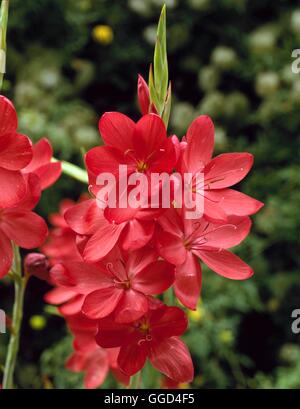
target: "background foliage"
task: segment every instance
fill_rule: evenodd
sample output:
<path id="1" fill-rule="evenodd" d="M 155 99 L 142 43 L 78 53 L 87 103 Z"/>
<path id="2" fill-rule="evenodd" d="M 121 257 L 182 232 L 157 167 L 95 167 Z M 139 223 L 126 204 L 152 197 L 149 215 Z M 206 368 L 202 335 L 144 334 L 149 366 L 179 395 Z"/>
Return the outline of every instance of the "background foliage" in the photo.
<path id="1" fill-rule="evenodd" d="M 216 151 L 249 151 L 255 155 L 255 167 L 241 187 L 243 191 L 265 202 L 263 210 L 255 217 L 253 233 L 237 251 L 254 268 L 256 275 L 248 282 L 231 282 L 208 271 L 204 272 L 202 299 L 196 312 L 189 313 L 191 324 L 186 339 L 192 352 L 197 373 L 193 387 L 201 388 L 300 388 L 300 338 L 291 331 L 291 311 L 300 306 L 299 204 L 300 200 L 300 115 L 300 76 L 291 72 L 291 51 L 300 46 L 300 9 L 293 0 L 167 0 L 168 12 L 168 54 L 173 93 L 173 110 L 171 118 L 171 131 L 182 137 L 192 118 L 204 113 L 211 115 L 216 125 Z M 53 143 L 57 157 L 82 165 L 82 153 L 99 142 L 97 120 L 104 111 L 117 110 L 139 119 L 136 103 L 136 82 L 138 72 L 147 77 L 149 63 L 152 59 L 156 24 L 163 1 L 152 0 L 12 0 L 9 19 L 7 76 L 4 85 L 4 93 L 13 99 L 18 109 L 21 130 L 35 140 L 46 135 Z M 70 351 L 71 342 L 62 319 L 43 303 L 43 295 L 48 289 L 47 285 L 33 278 L 28 288 L 20 361 L 17 371 L 17 386 L 24 388 L 49 388 L 82 387 L 81 377 L 64 370 L 63 361 Z M 64 197 L 77 199 L 86 187 L 63 176 L 59 182 L 45 193 L 38 210 L 44 216 L 57 210 L 59 201 Z M 0 307 L 8 311 L 12 293 L 9 283 L 4 281 L 0 290 Z M 0 366 L 4 361 L 6 336 L 0 335 Z M 113 386 L 112 380 L 108 380 L 107 386 Z"/>

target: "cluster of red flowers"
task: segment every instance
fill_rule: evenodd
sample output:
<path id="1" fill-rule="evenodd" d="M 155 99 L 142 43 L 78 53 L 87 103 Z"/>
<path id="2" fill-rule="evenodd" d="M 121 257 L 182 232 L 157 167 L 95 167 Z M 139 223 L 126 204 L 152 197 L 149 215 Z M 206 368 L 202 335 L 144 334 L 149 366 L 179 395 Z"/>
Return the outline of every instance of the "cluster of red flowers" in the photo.
<path id="1" fill-rule="evenodd" d="M 193 366 L 190 354 L 184 342 L 179 338 L 186 330 L 188 323 L 186 315 L 180 307 L 164 305 L 163 294 L 172 287 L 177 298 L 186 308 L 195 309 L 199 298 L 201 287 L 201 261 L 218 274 L 228 278 L 240 280 L 249 278 L 253 273 L 252 269 L 228 249 L 239 244 L 248 235 L 251 225 L 249 216 L 261 209 L 262 203 L 230 188 L 245 177 L 254 162 L 250 153 L 226 153 L 212 158 L 214 143 L 214 128 L 210 117 L 201 116 L 194 120 L 181 142 L 175 135 L 168 137 L 164 123 L 149 105 L 149 91 L 145 82 L 140 77 L 138 91 L 143 117 L 136 123 L 126 116 L 117 112 L 106 113 L 100 118 L 99 129 L 105 145 L 91 149 L 86 155 L 86 165 L 89 177 L 89 191 L 92 197 L 77 204 L 66 201 L 62 204 L 61 214 L 52 216 L 55 227 L 48 243 L 42 250 L 52 258 L 51 280 L 56 287 L 46 297 L 47 301 L 58 305 L 74 336 L 74 353 L 66 364 L 71 370 L 86 372 L 85 383 L 87 387 L 96 387 L 102 383 L 109 368 L 125 383 L 136 373 L 142 369 L 148 359 L 156 369 L 177 382 L 190 382 L 193 378 Z M 175 171 L 181 174 L 188 172 L 194 176 L 199 172 L 204 173 L 204 186 L 198 186 L 196 177 L 192 179 L 191 188 L 194 195 L 202 195 L 204 202 L 204 215 L 195 221 L 185 218 L 185 209 L 169 208 L 122 207 L 118 202 L 115 208 L 107 207 L 103 209 L 98 206 L 96 197 L 99 187 L 96 182 L 98 174 L 109 172 L 118 178 L 121 165 L 127 165 L 127 177 L 135 173 L 143 173 L 149 178 L 153 172 L 170 174 Z"/>
<path id="2" fill-rule="evenodd" d="M 39 247 L 45 240 L 49 231 L 44 220 L 32 211 L 39 201 L 42 191 L 56 181 L 61 173 L 61 163 L 50 163 L 53 154 L 51 146 L 47 139 L 42 139 L 34 146 L 28 137 L 17 132 L 18 123 L 15 109 L 12 103 L 5 96 L 0 96 L 0 185 L 1 189 L 0 202 L 0 278 L 4 277 L 11 269 L 13 258 L 12 242 L 21 247 L 27 249 Z"/>

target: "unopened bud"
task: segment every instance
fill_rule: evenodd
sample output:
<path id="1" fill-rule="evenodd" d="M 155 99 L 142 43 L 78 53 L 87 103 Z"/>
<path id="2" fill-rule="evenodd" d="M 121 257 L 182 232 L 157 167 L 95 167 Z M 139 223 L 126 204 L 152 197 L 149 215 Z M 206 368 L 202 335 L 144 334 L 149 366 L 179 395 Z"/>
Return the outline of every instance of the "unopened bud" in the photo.
<path id="1" fill-rule="evenodd" d="M 30 253 L 25 257 L 24 261 L 24 265 L 25 273 L 28 275 L 32 275 L 42 280 L 48 281 L 49 277 L 49 263 L 45 255 L 40 253 Z"/>

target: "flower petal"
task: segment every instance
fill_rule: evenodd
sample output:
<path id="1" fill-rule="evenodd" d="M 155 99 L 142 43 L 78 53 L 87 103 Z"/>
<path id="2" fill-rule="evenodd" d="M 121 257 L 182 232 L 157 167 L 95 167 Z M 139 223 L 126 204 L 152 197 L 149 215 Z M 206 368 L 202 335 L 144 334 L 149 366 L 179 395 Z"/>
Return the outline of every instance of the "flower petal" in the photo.
<path id="1" fill-rule="evenodd" d="M 114 287 L 109 287 L 99 290 L 97 290 L 87 295 L 84 301 L 82 308 L 82 312 L 88 317 L 92 319 L 104 318 L 110 314 L 115 309 L 119 302 L 122 297 L 124 291 L 122 289 L 118 289 Z"/>
<path id="2" fill-rule="evenodd" d="M 98 332 L 96 336 L 96 342 L 104 348 L 111 348 L 118 347 L 124 344 L 125 345 L 132 340 L 136 339 L 136 333 L 135 329 L 131 326 L 124 324 L 117 323 L 113 320 L 111 316 L 106 318 L 99 320 L 99 328 Z"/>
<path id="3" fill-rule="evenodd" d="M 135 153 L 140 160 L 146 160 L 151 154 L 151 156 L 158 151 L 165 143 L 167 139 L 166 130 L 165 126 L 162 120 L 158 115 L 154 114 L 145 115 L 137 122 L 133 136 L 133 144 Z"/>
<path id="4" fill-rule="evenodd" d="M 142 294 L 138 292 L 133 289 L 127 289 L 124 293 L 122 298 L 118 304 L 116 308 L 114 313 L 115 321 L 119 323 L 129 323 L 134 321 L 138 319 L 144 315 L 148 310 L 148 301 L 146 297 Z"/>
<path id="5" fill-rule="evenodd" d="M 153 335 L 157 339 L 162 339 L 174 336 L 178 336 L 183 334 L 187 327 L 188 323 L 186 315 L 183 310 L 177 307 L 163 307 L 151 311 L 149 315 L 150 324 L 152 331 Z"/>
<path id="6" fill-rule="evenodd" d="M 144 367 L 147 358 L 148 352 L 147 348 L 143 345 L 139 346 L 135 344 L 129 344 L 122 347 L 118 356 L 118 364 L 121 370 L 126 374 L 130 376 L 134 375 L 137 372 Z"/>
<path id="7" fill-rule="evenodd" d="M 160 294 L 167 290 L 174 282 L 175 276 L 174 266 L 164 261 L 159 260 L 152 263 L 135 275 L 132 280 L 132 288 L 142 293 L 147 295 L 151 295 Z"/>
<path id="8" fill-rule="evenodd" d="M 193 121 L 187 131 L 186 138 L 188 143 L 183 156 L 183 161 L 184 161 L 186 170 L 194 174 L 198 172 L 201 172 L 205 165 L 208 163 L 212 156 L 214 145 L 214 126 L 212 121 L 209 117 L 205 115 L 201 115 Z"/>
<path id="9" fill-rule="evenodd" d="M 135 124 L 130 118 L 123 114 L 118 112 L 106 112 L 101 118 L 99 122 L 99 130 L 103 140 L 107 146 L 114 147 L 124 152 L 132 148 L 132 136 L 135 128 Z"/>
<path id="10" fill-rule="evenodd" d="M 18 125 L 17 115 L 14 107 L 10 100 L 5 97 L 1 95 L 0 98 L 0 135 L 6 134 L 9 133 L 15 133 L 17 129 Z"/>
<path id="11" fill-rule="evenodd" d="M 97 203 L 95 199 L 90 199 L 78 204 L 71 207 L 64 212 L 64 217 L 67 223 L 76 233 L 84 235 L 92 234 L 95 230 L 97 226 L 96 225 L 97 217 L 103 218 L 103 214 L 99 208 L 97 207 Z"/>
<path id="12" fill-rule="evenodd" d="M 226 250 L 222 250 L 218 251 L 203 251 L 199 252 L 199 256 L 206 265 L 215 272 L 220 275 L 234 280 L 244 280 L 250 278 L 254 273 L 250 266 L 248 265 L 237 256 L 234 254 Z"/>
<path id="13" fill-rule="evenodd" d="M 231 189 L 221 189 L 219 190 L 213 190 L 205 192 L 205 197 L 213 202 L 217 203 L 223 210 L 227 215 L 245 216 L 255 214 L 263 207 L 263 203 L 247 195 L 235 190 Z"/>
<path id="14" fill-rule="evenodd" d="M 201 290 L 202 278 L 201 268 L 200 264 L 196 258 L 189 252 L 188 252 L 186 260 L 182 265 L 176 267 L 174 290 L 176 296 L 182 304 L 191 309 L 194 310 L 196 309 L 200 294 Z"/>
<path id="15" fill-rule="evenodd" d="M 58 180 L 61 175 L 62 171 L 61 163 L 60 162 L 56 162 L 54 163 L 50 163 L 42 166 L 37 169 L 34 173 L 39 177 L 41 185 L 42 190 L 44 190 L 52 185 Z"/>
<path id="16" fill-rule="evenodd" d="M 72 287 L 76 293 L 83 294 L 88 294 L 98 289 L 101 289 L 109 287 L 113 284 L 113 279 L 107 270 L 105 272 L 104 268 L 99 265 L 89 263 L 79 262 L 66 261 L 62 263 L 65 270 L 64 270 Z M 53 277 L 53 271 L 55 267 L 53 267 L 51 271 Z"/>
<path id="17" fill-rule="evenodd" d="M 46 224 L 44 220 L 38 215 L 25 209 L 13 208 L 11 209 L 5 209 L 2 214 L 0 224 L 1 228 L 10 239 L 14 241 L 17 245 L 26 249 L 30 249 L 38 247 L 42 245 L 46 238 L 48 233 L 48 229 Z"/>
<path id="18" fill-rule="evenodd" d="M 0 167 L 0 184 L 1 188 L 0 203 L 0 207 L 11 207 L 15 205 L 19 202 L 25 197 L 26 191 L 26 183 L 23 176 L 20 171 L 11 171 L 4 169 Z"/>
<path id="19" fill-rule="evenodd" d="M 96 262 L 100 260 L 106 256 L 113 248 L 116 244 L 122 231 L 125 227 L 124 224 L 119 225 L 107 223 L 99 227 L 95 234 L 89 239 L 84 249 L 83 256 L 84 260 L 88 262 Z"/>
<path id="20" fill-rule="evenodd" d="M 187 255 L 187 251 L 184 246 L 183 239 L 176 235 L 166 232 L 167 231 L 158 230 L 156 237 L 157 249 L 160 255 L 172 264 L 177 265 L 184 263 Z"/>
<path id="21" fill-rule="evenodd" d="M 52 158 L 53 154 L 53 150 L 51 145 L 47 138 L 41 138 L 37 143 L 32 146 L 33 156 L 31 162 L 26 166 L 25 171 L 27 173 L 36 171 L 38 168 L 44 165 L 49 164 Z"/>
<path id="22" fill-rule="evenodd" d="M 15 133 L 10 133 L 0 137 L 0 167 L 10 170 L 19 170 L 24 168 L 31 161 L 32 157 L 32 148 L 31 143 L 28 137 L 24 135 Z"/>
<path id="23" fill-rule="evenodd" d="M 9 271 L 10 268 L 12 264 L 13 256 L 11 242 L 5 234 L 0 230 L 0 278 L 4 277 Z"/>
<path id="24" fill-rule="evenodd" d="M 232 186 L 240 181 L 247 175 L 251 168 L 253 164 L 253 155 L 249 153 L 227 153 L 219 155 L 210 161 L 204 170 L 205 189 L 221 189 Z"/>
<path id="25" fill-rule="evenodd" d="M 143 247 L 149 242 L 153 235 L 154 231 L 154 223 L 151 221 L 140 221 L 135 219 L 127 222 L 120 238 L 120 242 L 122 247 L 125 251 L 130 250 L 136 250 Z"/>
<path id="26" fill-rule="evenodd" d="M 192 382 L 194 375 L 193 363 L 187 346 L 178 337 L 172 337 L 152 346 L 149 358 L 151 363 L 156 369 L 175 381 L 181 383 L 185 383 Z"/>

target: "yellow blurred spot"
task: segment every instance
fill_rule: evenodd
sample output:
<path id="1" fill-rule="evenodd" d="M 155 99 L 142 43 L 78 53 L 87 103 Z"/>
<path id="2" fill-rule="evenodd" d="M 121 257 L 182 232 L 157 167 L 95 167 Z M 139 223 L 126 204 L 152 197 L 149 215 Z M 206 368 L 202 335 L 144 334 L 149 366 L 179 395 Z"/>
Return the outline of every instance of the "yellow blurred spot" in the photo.
<path id="1" fill-rule="evenodd" d="M 195 311 L 189 310 L 188 313 L 188 317 L 193 321 L 198 322 L 202 320 L 205 314 L 205 310 L 202 306 L 202 301 L 200 300 L 196 310 Z"/>
<path id="2" fill-rule="evenodd" d="M 30 318 L 29 323 L 31 327 L 31 328 L 37 331 L 39 331 L 45 328 L 46 324 L 46 318 L 40 315 L 34 315 Z"/>
<path id="3" fill-rule="evenodd" d="M 280 305 L 279 301 L 275 298 L 272 298 L 268 301 L 267 306 L 267 307 L 270 312 L 274 312 L 277 311 Z"/>
<path id="4" fill-rule="evenodd" d="M 222 343 L 226 344 L 230 344 L 233 340 L 233 334 L 231 330 L 227 329 L 220 331 L 219 335 L 219 339 Z"/>
<path id="5" fill-rule="evenodd" d="M 93 32 L 92 32 L 94 40 L 104 45 L 108 45 L 112 43 L 114 35 L 111 27 L 107 25 L 98 25 L 93 28 Z"/>
<path id="6" fill-rule="evenodd" d="M 189 383 L 179 383 L 178 385 L 178 389 L 189 389 L 190 387 Z"/>

